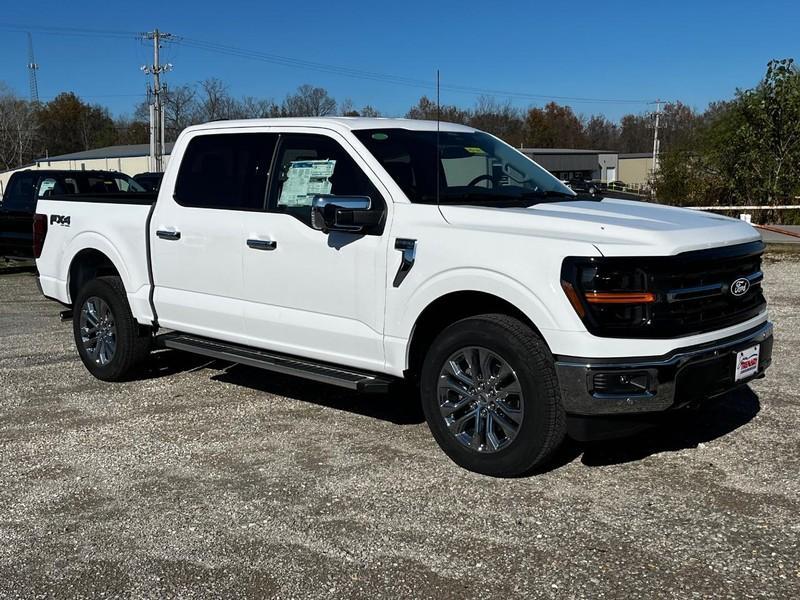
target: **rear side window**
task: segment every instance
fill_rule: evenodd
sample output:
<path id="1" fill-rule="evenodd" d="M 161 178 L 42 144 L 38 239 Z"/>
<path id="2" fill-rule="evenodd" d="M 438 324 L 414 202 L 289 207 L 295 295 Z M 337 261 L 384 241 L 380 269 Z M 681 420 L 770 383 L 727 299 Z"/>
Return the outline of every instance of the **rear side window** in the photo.
<path id="1" fill-rule="evenodd" d="M 190 141 L 181 163 L 175 187 L 175 200 L 182 206 L 190 207 L 241 210 L 264 210 L 268 174 L 277 136 L 273 134 L 257 133 L 219 134 L 197 136 Z"/>
<path id="2" fill-rule="evenodd" d="M 5 209 L 9 210 L 32 211 L 35 203 L 35 186 L 39 175 L 31 173 L 22 173 L 13 176 L 7 189 L 3 201 L 3 205 Z"/>

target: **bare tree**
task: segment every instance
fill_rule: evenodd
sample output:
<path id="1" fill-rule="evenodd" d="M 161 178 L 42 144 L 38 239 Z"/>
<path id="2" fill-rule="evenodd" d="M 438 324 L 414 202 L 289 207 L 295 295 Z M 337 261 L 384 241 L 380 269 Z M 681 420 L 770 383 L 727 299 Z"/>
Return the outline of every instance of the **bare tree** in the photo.
<path id="1" fill-rule="evenodd" d="M 195 117 L 195 122 L 203 122 L 226 119 L 230 118 L 234 111 L 235 105 L 235 100 L 229 95 L 227 87 L 221 80 L 214 78 L 210 78 L 199 82 L 199 93 L 200 97 L 198 105 L 198 111 Z"/>
<path id="2" fill-rule="evenodd" d="M 259 118 L 268 118 L 280 116 L 280 108 L 270 99 L 260 99 L 250 96 L 246 96 L 240 100 L 235 102 L 233 116 L 244 119 Z"/>
<path id="3" fill-rule="evenodd" d="M 33 158 L 37 129 L 35 107 L 28 102 L 19 98 L 4 85 L 0 83 L 0 165 L 6 169 L 12 168 L 28 162 Z"/>
<path id="4" fill-rule="evenodd" d="M 373 118 L 381 116 L 381 113 L 371 105 L 367 104 L 360 110 L 360 116 L 365 117 L 369 117 Z"/>
<path id="5" fill-rule="evenodd" d="M 521 112 L 512 106 L 510 100 L 500 104 L 491 96 L 480 96 L 477 101 L 475 108 L 472 112 L 469 122 L 470 125 L 493 134 L 514 146 L 520 146 L 523 142 L 523 122 Z"/>
<path id="6" fill-rule="evenodd" d="M 352 117 L 368 117 L 372 118 L 381 116 L 379 111 L 372 106 L 368 104 L 364 106 L 359 110 L 356 109 L 353 102 L 349 97 L 339 104 L 339 114 L 343 116 Z"/>
<path id="7" fill-rule="evenodd" d="M 347 117 L 356 117 L 361 116 L 359 112 L 355 107 L 355 105 L 351 98 L 347 98 L 340 102 L 338 106 L 339 110 L 339 115 Z"/>
<path id="8" fill-rule="evenodd" d="M 167 91 L 165 105 L 165 127 L 167 131 L 167 139 L 171 141 L 175 140 L 180 132 L 187 127 L 195 123 L 199 112 L 196 89 L 192 86 L 188 85 L 181 85 Z"/>
<path id="9" fill-rule="evenodd" d="M 337 104 L 324 88 L 316 87 L 307 84 L 299 86 L 295 94 L 288 95 L 283 104 L 281 112 L 287 116 L 327 116 L 335 113 Z"/>
<path id="10" fill-rule="evenodd" d="M 410 108 L 405 117 L 411 119 L 434 120 L 438 117 L 441 121 L 446 122 L 465 124 L 470 121 L 471 115 L 469 110 L 462 109 L 454 105 L 442 105 L 437 107 L 437 103 L 425 96 L 422 96 L 416 105 Z"/>

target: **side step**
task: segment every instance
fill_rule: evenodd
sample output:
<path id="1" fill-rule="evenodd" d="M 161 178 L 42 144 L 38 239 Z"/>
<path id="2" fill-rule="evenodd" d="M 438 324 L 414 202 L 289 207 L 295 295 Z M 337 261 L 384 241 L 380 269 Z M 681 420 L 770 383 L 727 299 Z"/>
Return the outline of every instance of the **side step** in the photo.
<path id="1" fill-rule="evenodd" d="M 272 352 L 246 346 L 179 333 L 167 333 L 156 337 L 156 341 L 163 347 L 185 351 L 213 358 L 237 363 L 345 388 L 360 392 L 379 393 L 386 393 L 394 379 L 388 376 L 345 368 L 334 365 Z"/>

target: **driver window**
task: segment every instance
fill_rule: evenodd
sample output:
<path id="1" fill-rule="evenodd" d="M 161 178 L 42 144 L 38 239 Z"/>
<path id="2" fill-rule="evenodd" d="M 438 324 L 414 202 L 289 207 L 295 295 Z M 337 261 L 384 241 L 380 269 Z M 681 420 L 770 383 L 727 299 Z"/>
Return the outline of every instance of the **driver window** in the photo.
<path id="1" fill-rule="evenodd" d="M 311 226 L 311 203 L 315 195 L 362 196 L 370 197 L 374 206 L 383 205 L 383 199 L 362 170 L 342 147 L 334 140 L 324 136 L 309 134 L 287 134 L 282 136 L 275 169 L 277 176 L 273 179 L 270 204 L 270 211 L 291 215 L 307 225 Z"/>

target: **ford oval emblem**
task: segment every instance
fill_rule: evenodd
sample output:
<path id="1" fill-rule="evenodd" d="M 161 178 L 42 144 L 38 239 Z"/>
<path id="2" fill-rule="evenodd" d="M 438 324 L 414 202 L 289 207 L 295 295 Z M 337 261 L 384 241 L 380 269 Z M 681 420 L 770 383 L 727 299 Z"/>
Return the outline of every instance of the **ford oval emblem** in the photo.
<path id="1" fill-rule="evenodd" d="M 748 279 L 744 278 L 740 278 L 731 283 L 730 290 L 731 294 L 738 297 L 746 294 L 750 287 L 750 283 Z"/>

